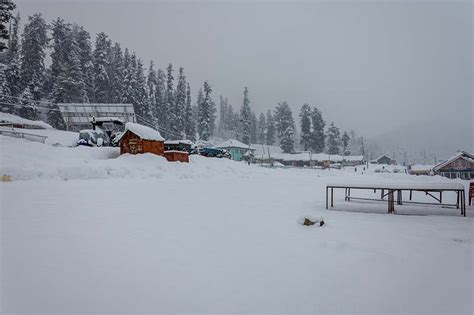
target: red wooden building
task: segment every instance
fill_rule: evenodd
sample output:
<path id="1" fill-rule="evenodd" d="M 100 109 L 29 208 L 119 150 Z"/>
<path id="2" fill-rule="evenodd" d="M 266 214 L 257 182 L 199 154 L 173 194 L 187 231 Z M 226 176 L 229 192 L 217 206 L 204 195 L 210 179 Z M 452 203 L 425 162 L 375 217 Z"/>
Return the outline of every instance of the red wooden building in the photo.
<path id="1" fill-rule="evenodd" d="M 464 151 L 460 151 L 447 160 L 437 165 L 433 169 L 434 173 L 440 175 L 450 178 L 460 178 L 465 180 L 474 179 L 474 155 Z"/>
<path id="2" fill-rule="evenodd" d="M 123 134 L 120 139 L 120 154 L 130 153 L 128 154 L 153 153 L 159 155 L 164 155 L 164 139 L 158 131 L 148 127 L 135 123 L 128 122 L 125 126 L 125 130 Z"/>

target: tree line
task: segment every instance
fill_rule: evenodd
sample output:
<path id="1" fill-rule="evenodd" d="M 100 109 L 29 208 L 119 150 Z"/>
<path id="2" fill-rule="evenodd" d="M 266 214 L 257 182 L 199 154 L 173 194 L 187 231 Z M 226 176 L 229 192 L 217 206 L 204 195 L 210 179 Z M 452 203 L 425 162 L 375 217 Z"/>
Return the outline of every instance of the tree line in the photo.
<path id="1" fill-rule="evenodd" d="M 242 105 L 235 109 L 224 96 L 219 96 L 219 109 L 214 101 L 210 82 L 204 81 L 198 92 L 194 104 L 191 98 L 191 86 L 187 81 L 183 66 L 176 71 L 171 63 L 163 70 L 155 67 L 154 61 L 150 61 L 146 69 L 143 61 L 135 53 L 113 41 L 103 32 L 97 34 L 93 45 L 90 33 L 78 24 L 65 22 L 61 17 L 47 24 L 41 13 L 29 16 L 21 35 L 19 31 L 20 19 L 19 13 L 10 19 L 11 32 L 8 36 L 8 46 L 6 50 L 6 62 L 0 68 L 0 107 L 2 111 L 12 113 L 33 120 L 45 115 L 48 122 L 56 128 L 65 130 L 66 126 L 56 103 L 132 103 L 138 122 L 157 128 L 168 139 L 208 140 L 213 136 L 225 139 L 234 138 L 245 143 L 279 145 L 284 152 L 294 152 L 297 148 L 314 152 L 326 152 L 332 154 L 346 153 L 350 146 L 352 153 L 363 153 L 363 145 L 353 132 L 351 137 L 347 132 L 342 132 L 332 123 L 327 127 L 320 110 L 307 104 L 302 105 L 299 115 L 301 133 L 298 140 L 297 129 L 290 106 L 286 101 L 279 102 L 274 109 L 258 115 L 252 110 L 248 88 L 244 88 Z M 51 60 L 50 66 L 45 66 L 45 60 L 49 56 Z M 41 113 L 36 109 L 46 106 L 46 113 Z"/>

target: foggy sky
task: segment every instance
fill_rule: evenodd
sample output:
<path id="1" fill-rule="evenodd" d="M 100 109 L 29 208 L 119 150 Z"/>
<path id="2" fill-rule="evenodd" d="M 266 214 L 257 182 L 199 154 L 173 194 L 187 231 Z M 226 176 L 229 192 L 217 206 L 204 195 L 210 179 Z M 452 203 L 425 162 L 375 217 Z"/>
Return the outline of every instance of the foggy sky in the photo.
<path id="1" fill-rule="evenodd" d="M 48 21 L 58 17 L 83 25 L 93 36 L 100 31 L 106 32 L 111 39 L 136 52 L 147 64 L 152 58 L 163 70 L 170 61 L 177 68 L 182 65 L 195 95 L 204 80 L 211 82 L 215 101 L 221 93 L 237 108 L 241 106 L 244 86 L 248 87 L 252 108 L 258 113 L 274 107 L 280 100 L 286 100 L 294 110 L 294 118 L 297 119 L 297 111 L 304 102 L 320 107 L 327 121 L 334 120 L 342 129 L 353 129 L 366 136 L 376 136 L 418 125 L 422 133 L 424 122 L 436 123 L 433 133 L 448 130 L 454 134 L 461 133 L 462 141 L 472 150 L 473 145 L 472 62 L 472 3 L 468 1 L 394 1 L 273 2 L 261 1 L 236 2 L 222 1 L 167 2 L 149 1 L 72 1 L 16 0 L 24 24 L 27 16 L 40 11 Z"/>

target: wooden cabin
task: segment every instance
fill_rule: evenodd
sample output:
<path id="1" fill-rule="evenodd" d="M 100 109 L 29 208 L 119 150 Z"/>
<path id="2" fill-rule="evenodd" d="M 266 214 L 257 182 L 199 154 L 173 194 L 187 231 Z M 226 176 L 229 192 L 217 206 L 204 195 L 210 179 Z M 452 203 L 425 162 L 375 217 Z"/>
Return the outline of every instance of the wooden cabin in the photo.
<path id="1" fill-rule="evenodd" d="M 447 160 L 437 165 L 433 169 L 434 173 L 448 178 L 458 178 L 466 180 L 474 179 L 474 155 L 471 154 L 464 151 L 460 151 Z"/>
<path id="2" fill-rule="evenodd" d="M 396 160 L 389 156 L 385 154 L 384 154 L 375 159 L 370 162 L 372 164 L 377 164 L 392 165 L 396 165 L 398 164 Z"/>
<path id="3" fill-rule="evenodd" d="M 231 157 L 232 160 L 239 161 L 249 158 L 252 158 L 255 154 L 256 149 L 247 144 L 245 144 L 237 140 L 231 139 L 224 142 L 217 146 L 217 148 L 226 150 L 230 153 Z"/>
<path id="4" fill-rule="evenodd" d="M 159 155 L 164 155 L 164 142 L 165 140 L 158 131 L 143 125 L 137 124 L 138 123 L 127 122 L 125 126 L 125 130 L 120 139 L 120 154 L 124 154 L 127 153 L 131 154 L 152 153 Z"/>

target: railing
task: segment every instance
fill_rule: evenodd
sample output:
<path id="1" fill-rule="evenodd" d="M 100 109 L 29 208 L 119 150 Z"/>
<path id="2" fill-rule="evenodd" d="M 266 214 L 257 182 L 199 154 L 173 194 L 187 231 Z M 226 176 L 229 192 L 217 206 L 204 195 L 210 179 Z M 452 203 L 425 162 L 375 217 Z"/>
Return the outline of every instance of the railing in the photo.
<path id="1" fill-rule="evenodd" d="M 0 129 L 0 134 L 7 136 L 19 138 L 22 138 L 33 141 L 44 143 L 47 138 L 47 136 L 38 135 L 34 134 L 16 131 L 8 130 L 4 130 Z"/>

